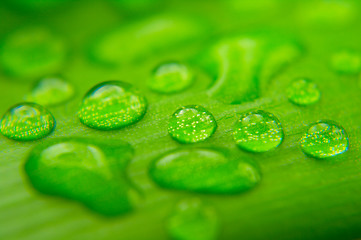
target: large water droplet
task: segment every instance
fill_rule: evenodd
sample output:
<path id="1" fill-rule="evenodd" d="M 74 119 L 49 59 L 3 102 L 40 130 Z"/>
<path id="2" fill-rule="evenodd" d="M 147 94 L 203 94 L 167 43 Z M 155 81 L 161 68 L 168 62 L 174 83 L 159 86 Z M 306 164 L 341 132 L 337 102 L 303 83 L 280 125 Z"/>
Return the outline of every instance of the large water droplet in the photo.
<path id="1" fill-rule="evenodd" d="M 216 129 L 217 125 L 213 115 L 204 108 L 200 106 L 195 106 L 186 106 L 179 109 L 171 116 L 168 127 L 168 131 L 172 138 L 182 143 L 194 143 L 206 140 L 207 139 L 212 136 Z"/>
<path id="2" fill-rule="evenodd" d="M 320 92 L 316 84 L 310 80 L 305 78 L 301 78 L 293 81 L 292 81 L 287 90 L 288 99 L 292 102 L 299 105 L 309 105 L 317 102 L 320 98 Z"/>
<path id="3" fill-rule="evenodd" d="M 361 70 L 361 56 L 359 53 L 352 51 L 347 50 L 343 50 L 334 54 L 331 59 L 331 65 L 334 70 L 335 71 L 341 74 L 358 74 Z"/>
<path id="4" fill-rule="evenodd" d="M 55 124 L 55 119 L 49 111 L 43 107 L 37 104 L 31 103 L 21 103 L 9 109 L 4 115 L 1 120 L 1 125 L 0 129 L 2 134 L 7 137 L 15 140 L 24 141 L 39 139 L 44 137 L 51 133 L 54 128 Z"/>
<path id="5" fill-rule="evenodd" d="M 0 50 L 0 61 L 3 69 L 10 74 L 21 77 L 39 77 L 40 75 L 49 74 L 59 71 L 67 55 L 67 50 L 63 41 L 58 37 L 47 30 L 39 27 L 32 27 L 19 30 L 13 33 L 6 38 L 2 44 Z"/>
<path id="6" fill-rule="evenodd" d="M 212 96 L 226 103 L 235 104 L 253 100 L 259 97 L 262 91 L 267 88 L 271 79 L 282 69 L 297 58 L 301 53 L 301 49 L 299 45 L 291 39 L 270 33 L 271 34 L 256 34 L 248 36 L 242 36 L 223 40 L 219 42 L 197 59 L 200 65 L 216 80 L 208 92 Z"/>
<path id="7" fill-rule="evenodd" d="M 193 81 L 193 74 L 189 67 L 183 64 L 173 62 L 163 64 L 156 68 L 151 78 L 149 79 L 148 84 L 149 88 L 156 92 L 163 93 L 172 93 L 179 92 L 185 89 L 190 86 Z"/>
<path id="8" fill-rule="evenodd" d="M 168 219 L 167 226 L 168 232 L 172 239 L 189 240 L 212 240 L 216 239 L 218 234 L 219 228 L 219 223 L 217 215 L 213 208 L 201 202 L 201 200 L 197 198 L 193 198 L 189 199 L 185 199 L 179 202 Z"/>
<path id="9" fill-rule="evenodd" d="M 165 188 L 206 193 L 225 194 L 240 193 L 252 188 L 261 180 L 260 172 L 257 166 L 253 163 L 232 155 L 226 151 L 203 148 L 193 148 L 189 149 L 182 149 L 171 152 L 155 160 L 150 167 L 150 175 L 155 182 L 160 186 Z"/>
<path id="10" fill-rule="evenodd" d="M 336 155 L 341 154 L 348 150 L 349 144 L 348 138 L 345 131 L 342 126 L 332 121 L 324 120 L 311 125 L 308 130 L 301 139 L 300 143 L 303 151 L 308 155 L 317 158 L 324 158 L 331 157 Z"/>
<path id="11" fill-rule="evenodd" d="M 283 140 L 284 136 L 283 130 L 281 124 L 277 118 L 273 114 L 259 110 L 250 112 L 249 112 L 241 116 L 238 122 L 236 123 L 234 133 L 234 139 L 238 146 L 243 149 L 248 151 L 255 152 L 265 152 L 273 149 L 279 146 Z"/>
<path id="12" fill-rule="evenodd" d="M 47 77 L 42 79 L 36 84 L 31 93 L 26 96 L 26 100 L 31 102 L 35 102 L 39 104 L 48 106 L 55 105 L 62 103 L 70 99 L 74 94 L 74 86 L 69 83 L 58 77 Z"/>
<path id="13" fill-rule="evenodd" d="M 125 170 L 133 151 L 129 145 L 119 142 L 111 144 L 99 141 L 80 139 L 58 139 L 40 144 L 33 149 L 25 165 L 25 171 L 33 187 L 40 192 L 45 194 L 58 196 L 80 202 L 89 208 L 101 214 L 108 215 L 118 215 L 129 211 L 133 209 L 139 196 L 137 191 L 128 179 Z"/>
<path id="14" fill-rule="evenodd" d="M 102 130 L 106 130 L 117 129 L 134 123 L 140 120 L 145 114 L 147 107 L 147 102 L 144 96 L 143 96 L 129 84 L 118 81 L 111 81 L 109 82 L 105 82 L 97 85 L 88 92 L 84 98 L 79 111 L 78 115 L 82 123 L 90 127 Z"/>

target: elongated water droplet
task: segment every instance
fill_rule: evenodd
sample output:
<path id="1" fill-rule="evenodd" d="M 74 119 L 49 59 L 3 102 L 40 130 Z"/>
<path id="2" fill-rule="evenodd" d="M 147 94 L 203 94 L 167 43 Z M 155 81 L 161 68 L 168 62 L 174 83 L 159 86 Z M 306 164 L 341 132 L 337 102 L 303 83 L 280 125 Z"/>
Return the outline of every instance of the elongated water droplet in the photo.
<path id="1" fill-rule="evenodd" d="M 305 154 L 317 158 L 325 158 L 335 156 L 343 153 L 348 150 L 349 144 L 348 138 L 345 131 L 342 126 L 332 121 L 324 120 L 311 125 L 308 130 L 301 139 L 300 143 L 301 147 Z"/>
<path id="2" fill-rule="evenodd" d="M 69 83 L 58 77 L 47 77 L 42 79 L 36 84 L 31 93 L 26 96 L 26 101 L 34 102 L 39 104 L 48 106 L 55 105 L 62 103 L 70 99 L 74 94 L 74 87 Z"/>
<path id="3" fill-rule="evenodd" d="M 33 27 L 19 30 L 8 36 L 1 45 L 0 50 L 0 62 L 3 69 L 10 74 L 20 77 L 25 77 L 29 78 L 34 77 L 38 77 L 45 74 L 50 74 L 59 71 L 63 64 L 67 54 L 67 50 L 63 41 L 57 36 L 45 29 L 40 27 Z"/>
<path id="4" fill-rule="evenodd" d="M 21 141 L 25 141 L 39 139 L 44 137 L 50 134 L 54 128 L 55 124 L 55 120 L 51 113 L 46 109 L 38 104 L 30 103 L 21 103 L 9 109 L 4 115 L 1 120 L 1 125 L 0 129 L 2 134 L 8 138 Z"/>
<path id="5" fill-rule="evenodd" d="M 171 152 L 157 159 L 152 164 L 150 168 L 150 175 L 155 182 L 160 186 L 165 188 L 206 193 L 223 194 L 230 194 L 243 192 L 252 188 L 261 180 L 260 172 L 257 166 L 250 162 L 236 156 L 232 156 L 228 152 L 212 149 L 192 148 L 190 149 L 182 149 Z"/>
<path id="6" fill-rule="evenodd" d="M 249 112 L 241 116 L 238 122 L 236 123 L 234 133 L 234 139 L 237 145 L 241 148 L 248 151 L 255 152 L 265 152 L 273 149 L 279 146 L 283 140 L 284 136 L 283 130 L 281 124 L 277 118 L 273 114 L 259 110 L 255 111 Z"/>
<path id="7" fill-rule="evenodd" d="M 156 68 L 152 76 L 148 82 L 149 88 L 156 92 L 163 93 L 172 93 L 179 92 L 185 89 L 190 86 L 193 81 L 193 74 L 189 67 L 183 64 L 172 62 L 163 64 Z"/>
<path id="8" fill-rule="evenodd" d="M 217 215 L 214 209 L 211 207 L 202 203 L 200 199 L 196 198 L 192 198 L 190 199 L 185 199 L 179 202 L 168 219 L 167 226 L 168 232 L 172 239 L 187 240 L 212 240 L 216 239 L 218 234 L 219 228 L 219 223 Z"/>
<path id="9" fill-rule="evenodd" d="M 147 105 L 146 99 L 135 89 L 129 84 L 118 81 L 112 81 L 106 82 L 97 85 L 88 92 L 84 98 L 79 111 L 78 115 L 82 123 L 90 127 L 102 130 L 106 130 L 117 129 L 134 123 L 142 119 L 146 111 Z"/>
<path id="10" fill-rule="evenodd" d="M 186 106 L 179 109 L 171 116 L 168 127 L 168 131 L 171 137 L 176 140 L 182 143 L 194 143 L 206 140 L 207 139 L 212 136 L 216 129 L 217 125 L 213 115 L 204 108 L 200 106 L 190 105 L 192 106 Z"/>
<path id="11" fill-rule="evenodd" d="M 25 165 L 25 171 L 33 187 L 40 192 L 45 194 L 58 196 L 80 202 L 89 208 L 101 214 L 108 215 L 118 215 L 132 210 L 136 203 L 138 197 L 138 192 L 127 178 L 125 171 L 128 162 L 132 155 L 132 148 L 127 144 L 119 142 L 111 144 L 99 141 L 83 139 L 58 139 L 51 141 L 42 143 L 33 149 Z"/>
<path id="12" fill-rule="evenodd" d="M 319 90 L 316 84 L 310 80 L 305 78 L 302 78 L 292 81 L 287 90 L 288 99 L 292 102 L 298 105 L 308 105 L 313 104 L 319 101 L 321 95 Z"/>
<path id="13" fill-rule="evenodd" d="M 334 54 L 331 59 L 331 65 L 335 72 L 342 74 L 358 74 L 361 70 L 361 56 L 359 53 L 347 50 L 343 50 Z"/>

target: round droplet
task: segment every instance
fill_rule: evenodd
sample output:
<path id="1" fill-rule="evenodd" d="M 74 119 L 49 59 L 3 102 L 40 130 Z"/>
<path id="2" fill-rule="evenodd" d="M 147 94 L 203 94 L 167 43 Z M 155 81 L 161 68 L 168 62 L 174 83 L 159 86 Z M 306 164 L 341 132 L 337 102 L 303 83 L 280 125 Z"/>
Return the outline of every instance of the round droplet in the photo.
<path id="1" fill-rule="evenodd" d="M 167 228 L 168 232 L 172 239 L 191 240 L 212 240 L 216 239 L 218 234 L 219 228 L 219 223 L 217 215 L 214 209 L 211 207 L 202 203 L 200 199 L 196 198 L 192 198 L 190 199 L 186 199 L 179 202 L 168 219 L 167 224 Z"/>
<path id="2" fill-rule="evenodd" d="M 150 176 L 158 185 L 164 188 L 205 193 L 222 194 L 232 194 L 246 191 L 254 187 L 261 180 L 261 175 L 258 167 L 253 163 L 237 156 L 230 155 L 229 152 L 215 149 L 199 148 L 194 148 L 190 149 L 180 149 L 166 154 L 155 160 L 150 167 Z"/>
<path id="3" fill-rule="evenodd" d="M 117 129 L 134 123 L 140 120 L 145 114 L 147 106 L 147 102 L 144 96 L 143 96 L 129 84 L 118 81 L 104 82 L 96 86 L 89 91 L 84 98 L 79 111 L 78 115 L 82 123 L 88 126 L 96 129 L 105 130 Z"/>
<path id="4" fill-rule="evenodd" d="M 189 68 L 186 65 L 178 63 L 168 63 L 160 65 L 154 72 L 148 83 L 149 88 L 156 92 L 163 93 L 172 93 L 179 92 L 185 89 L 190 86 L 193 81 L 193 74 Z"/>
<path id="5" fill-rule="evenodd" d="M 265 152 L 273 149 L 279 146 L 283 140 L 284 136 L 283 130 L 281 124 L 277 118 L 273 114 L 259 110 L 260 111 L 249 112 L 243 115 L 235 125 L 234 135 L 234 139 L 239 147 L 245 150 L 253 152 Z"/>
<path id="6" fill-rule="evenodd" d="M 132 150 L 129 145 L 118 141 L 111 144 L 97 140 L 83 139 L 57 139 L 44 142 L 35 147 L 31 152 L 25 164 L 25 170 L 30 182 L 35 189 L 44 194 L 53 195 L 77 201 L 82 203 L 89 208 L 103 215 L 119 215 L 131 211 L 139 199 L 138 191 L 133 186 L 126 176 L 125 169 L 127 164 L 132 156 Z"/>
<path id="7" fill-rule="evenodd" d="M 66 58 L 67 50 L 63 41 L 59 38 L 47 30 L 39 27 L 33 27 L 20 30 L 17 31 L 7 37 L 2 44 L 0 50 L 0 57 L 1 67 L 10 74 L 20 77 L 37 77 L 41 75 L 48 74 L 59 71 Z"/>
<path id="8" fill-rule="evenodd" d="M 23 141 L 33 140 L 42 138 L 46 136 L 51 133 L 54 128 L 55 124 L 55 120 L 51 113 L 46 109 L 38 104 L 30 103 L 23 103 L 15 106 L 10 109 L 6 112 L 2 118 L 1 122 L 1 126 L 0 130 L 3 135 L 11 139 Z"/>
<path id="9" fill-rule="evenodd" d="M 47 77 L 42 79 L 36 84 L 31 93 L 26 96 L 26 101 L 34 102 L 39 104 L 48 106 L 55 105 L 65 102 L 71 98 L 74 94 L 74 86 L 69 83 L 58 77 Z"/>
<path id="10" fill-rule="evenodd" d="M 310 80 L 305 78 L 301 78 L 293 81 L 289 86 L 287 90 L 288 99 L 292 102 L 298 105 L 308 105 L 316 103 L 320 98 L 320 92 L 316 84 Z"/>
<path id="11" fill-rule="evenodd" d="M 334 70 L 335 71 L 341 74 L 358 74 L 361 70 L 361 57 L 359 53 L 352 51 L 344 50 L 334 54 L 331 59 L 331 65 Z"/>
<path id="12" fill-rule="evenodd" d="M 349 144 L 348 138 L 345 131 L 343 127 L 332 121 L 325 120 L 317 123 L 312 124 L 308 130 L 301 139 L 300 143 L 303 151 L 308 155 L 317 158 L 325 158 L 334 156 L 342 153 L 348 150 Z"/>
<path id="13" fill-rule="evenodd" d="M 168 131 L 172 138 L 182 143 L 194 143 L 206 140 L 216 131 L 217 125 L 213 115 L 204 108 L 200 106 L 186 106 L 177 110 L 171 117 L 169 122 Z"/>

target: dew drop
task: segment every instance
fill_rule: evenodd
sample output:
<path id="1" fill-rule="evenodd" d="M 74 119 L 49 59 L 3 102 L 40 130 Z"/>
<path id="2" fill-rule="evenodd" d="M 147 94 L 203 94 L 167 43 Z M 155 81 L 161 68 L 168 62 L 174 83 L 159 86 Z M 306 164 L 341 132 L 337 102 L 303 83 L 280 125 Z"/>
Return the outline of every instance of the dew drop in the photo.
<path id="1" fill-rule="evenodd" d="M 176 206 L 172 213 L 167 220 L 167 228 L 168 232 L 172 239 L 189 240 L 213 240 L 217 238 L 219 230 L 219 224 L 218 217 L 215 211 L 212 207 L 205 204 L 198 198 L 191 198 L 189 199 L 185 199 L 179 202 Z"/>
<path id="2" fill-rule="evenodd" d="M 149 79 L 148 84 L 149 88 L 156 92 L 163 93 L 172 93 L 179 92 L 185 89 L 190 86 L 193 81 L 193 74 L 189 67 L 183 64 L 173 62 L 163 64 L 156 68 L 151 78 Z"/>
<path id="3" fill-rule="evenodd" d="M 127 126 L 136 122 L 143 118 L 147 108 L 147 102 L 144 96 L 143 96 L 129 84 L 118 81 L 111 81 L 109 82 L 105 82 L 95 86 L 87 93 L 82 102 L 78 115 L 82 123 L 92 128 L 103 130 L 107 130 L 118 129 L 122 127 Z"/>
<path id="4" fill-rule="evenodd" d="M 304 78 L 300 78 L 293 81 L 292 81 L 287 90 L 288 99 L 293 103 L 299 105 L 308 105 L 313 104 L 319 101 L 321 95 L 319 90 L 316 84 L 312 81 L 308 79 Z"/>
<path id="5" fill-rule="evenodd" d="M 191 106 L 186 106 L 179 109 L 172 115 L 169 121 L 168 130 L 171 137 L 179 142 L 184 143 L 194 143 L 204 141 L 213 135 L 217 128 L 217 124 L 212 114 L 202 107 L 194 105 L 189 105 Z"/>
<path id="6" fill-rule="evenodd" d="M 74 94 L 74 89 L 73 85 L 72 85 L 61 78 L 57 77 L 45 77 L 38 82 L 32 90 L 31 93 L 26 96 L 26 100 L 30 102 L 34 102 L 43 105 L 50 106 L 57 105 L 61 103 L 65 102 L 71 98 Z"/>
<path id="7" fill-rule="evenodd" d="M 335 156 L 343 153 L 348 150 L 349 145 L 349 141 L 345 131 L 342 126 L 332 121 L 324 120 L 311 125 L 308 130 L 301 139 L 300 142 L 301 147 L 304 153 L 312 157 L 319 158 L 325 158 Z"/>
<path id="8" fill-rule="evenodd" d="M 26 141 L 39 139 L 45 137 L 51 133 L 55 126 L 55 120 L 51 113 L 46 109 L 38 104 L 32 103 L 21 103 L 9 109 L 4 115 L 1 120 L 1 125 L 0 129 L 2 134 L 7 137 L 11 139 L 22 141 Z"/>
<path id="9" fill-rule="evenodd" d="M 273 114 L 259 110 L 255 111 L 249 112 L 240 117 L 239 121 L 236 123 L 234 133 L 234 139 L 237 145 L 241 148 L 248 151 L 253 152 L 265 152 L 274 149 L 280 145 L 283 140 L 284 136 L 283 130 L 281 124 L 277 118 Z"/>
<path id="10" fill-rule="evenodd" d="M 358 74 L 361 70 L 361 56 L 359 53 L 352 51 L 347 50 L 343 50 L 336 53 L 332 56 L 331 61 L 331 65 L 334 71 L 341 74 Z"/>
<path id="11" fill-rule="evenodd" d="M 30 155 L 25 164 L 25 171 L 32 186 L 38 191 L 44 194 L 56 196 L 80 202 L 92 210 L 104 215 L 119 215 L 131 211 L 137 203 L 139 196 L 138 192 L 129 181 L 125 172 L 127 164 L 133 153 L 132 148 L 127 144 L 118 142 L 110 144 L 104 142 L 86 139 L 56 139 L 56 140 L 45 142 L 37 146 L 31 151 Z"/>
<path id="12" fill-rule="evenodd" d="M 205 193 L 222 194 L 232 194 L 246 191 L 254 187 L 261 179 L 259 168 L 253 163 L 244 159 L 240 159 L 239 156 L 233 156 L 228 152 L 215 149 L 201 148 L 192 148 L 190 149 L 180 149 L 166 154 L 155 160 L 150 167 L 150 176 L 158 185 L 164 188 Z"/>
<path id="13" fill-rule="evenodd" d="M 60 70 L 65 60 L 67 53 L 66 47 L 63 41 L 57 36 L 53 34 L 46 29 L 39 27 L 29 27 L 17 31 L 8 36 L 2 43 L 0 49 L 0 62 L 3 69 L 9 74 L 20 77 L 38 77 L 45 74 L 50 74 Z"/>

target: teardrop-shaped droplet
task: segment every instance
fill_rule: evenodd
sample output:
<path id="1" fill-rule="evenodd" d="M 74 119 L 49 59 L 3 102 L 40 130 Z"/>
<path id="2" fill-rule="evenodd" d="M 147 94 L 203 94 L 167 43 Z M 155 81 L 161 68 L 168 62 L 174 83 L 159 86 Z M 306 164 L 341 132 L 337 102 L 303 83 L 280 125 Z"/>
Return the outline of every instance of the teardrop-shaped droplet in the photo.
<path id="1" fill-rule="evenodd" d="M 343 50 L 336 53 L 332 56 L 331 61 L 331 65 L 334 71 L 341 74 L 358 74 L 361 70 L 361 55 L 358 53 L 354 51 L 347 50 Z"/>
<path id="2" fill-rule="evenodd" d="M 139 196 L 138 192 L 127 178 L 125 171 L 128 162 L 132 155 L 132 148 L 127 144 L 118 142 L 110 144 L 99 141 L 84 139 L 58 139 L 51 141 L 42 143 L 33 149 L 25 165 L 25 171 L 29 180 L 35 189 L 44 194 L 53 195 L 77 201 L 82 203 L 89 208 L 103 215 L 118 215 L 128 212 L 133 209 Z"/>
<path id="3" fill-rule="evenodd" d="M 48 106 L 57 105 L 61 103 L 65 102 L 71 98 L 74 94 L 74 89 L 73 85 L 72 85 L 61 78 L 57 77 L 47 77 L 40 80 L 35 86 L 32 90 L 31 93 L 26 96 L 26 101 L 34 102 L 39 104 Z"/>
<path id="4" fill-rule="evenodd" d="M 259 110 L 260 111 L 255 111 L 249 112 L 241 116 L 238 122 L 236 123 L 234 133 L 234 139 L 237 145 L 241 148 L 248 151 L 253 152 L 265 152 L 273 149 L 279 146 L 283 140 L 284 136 L 283 130 L 281 124 L 277 118 L 273 114 Z"/>
<path id="5" fill-rule="evenodd" d="M 320 91 L 317 86 L 314 82 L 308 79 L 304 78 L 300 78 L 293 81 L 292 81 L 287 90 L 288 99 L 292 102 L 298 105 L 308 105 L 313 104 L 319 101 L 321 95 Z"/>
<path id="6" fill-rule="evenodd" d="M 335 156 L 343 153 L 348 150 L 349 145 L 349 141 L 345 131 L 342 126 L 332 121 L 326 120 L 312 124 L 304 135 L 301 139 L 300 144 L 303 151 L 308 155 L 317 158 L 325 158 Z"/>
<path id="7" fill-rule="evenodd" d="M 173 93 L 182 91 L 191 85 L 193 81 L 193 74 L 189 67 L 183 64 L 172 62 L 170 63 L 166 63 L 161 65 L 156 68 L 148 82 L 149 88 L 156 92 L 163 93 Z"/>
<path id="8" fill-rule="evenodd" d="M 0 129 L 2 134 L 8 138 L 21 141 L 25 141 L 39 139 L 44 137 L 50 134 L 54 128 L 55 124 L 55 120 L 51 113 L 46 109 L 38 104 L 30 103 L 21 103 L 9 109 L 4 115 L 1 120 L 1 125 Z"/>
<path id="9" fill-rule="evenodd" d="M 182 143 L 194 143 L 206 140 L 213 135 L 217 127 L 217 124 L 212 114 L 202 107 L 200 106 L 193 105 L 189 106 L 186 106 L 179 109 L 172 115 L 169 121 L 168 131 L 172 138 Z"/>
<path id="10" fill-rule="evenodd" d="M 189 199 L 185 199 L 179 202 L 167 220 L 167 229 L 169 234 L 172 239 L 191 240 L 213 240 L 217 238 L 219 230 L 219 224 L 218 217 L 215 211 L 212 207 L 205 204 L 198 198 L 191 198 Z"/>
<path id="11" fill-rule="evenodd" d="M 129 84 L 119 81 L 103 82 L 96 86 L 89 91 L 84 98 L 79 111 L 78 115 L 82 123 L 88 126 L 96 129 L 105 130 L 118 129 L 122 127 L 130 125 L 142 119 L 147 109 L 147 102 L 144 96 L 141 94 Z"/>
<path id="12" fill-rule="evenodd" d="M 155 160 L 150 167 L 150 175 L 155 182 L 160 186 L 165 188 L 198 192 L 220 194 L 230 194 L 243 192 L 252 188 L 260 181 L 261 177 L 259 169 L 254 163 L 232 156 L 228 152 L 213 149 L 201 148 L 193 148 L 189 149 L 182 149 L 171 152 Z"/>

